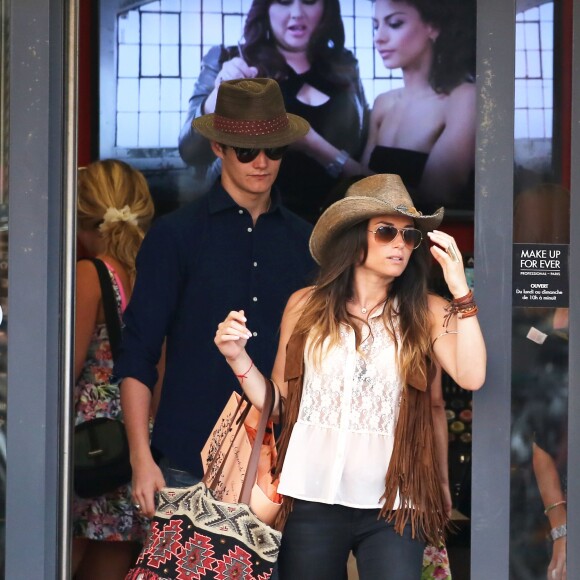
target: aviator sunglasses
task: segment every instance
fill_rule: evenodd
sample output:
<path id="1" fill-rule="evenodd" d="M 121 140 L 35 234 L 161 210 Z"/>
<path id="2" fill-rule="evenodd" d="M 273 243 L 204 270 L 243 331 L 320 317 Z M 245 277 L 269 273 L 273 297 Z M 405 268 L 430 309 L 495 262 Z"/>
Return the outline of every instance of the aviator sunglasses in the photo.
<path id="1" fill-rule="evenodd" d="M 373 230 L 368 230 L 375 235 L 375 240 L 380 244 L 387 244 L 396 239 L 398 233 L 400 232 L 405 245 L 409 248 L 415 249 L 418 248 L 422 240 L 422 234 L 420 230 L 413 228 L 400 228 L 390 225 L 382 225 Z"/>
<path id="2" fill-rule="evenodd" d="M 248 148 L 231 146 L 227 146 L 222 144 L 221 148 L 229 147 L 233 149 L 239 162 L 244 163 L 248 163 L 256 159 L 260 152 L 264 151 L 265 155 L 271 160 L 280 160 L 284 154 L 288 147 L 289 146 L 284 146 L 268 148 Z"/>

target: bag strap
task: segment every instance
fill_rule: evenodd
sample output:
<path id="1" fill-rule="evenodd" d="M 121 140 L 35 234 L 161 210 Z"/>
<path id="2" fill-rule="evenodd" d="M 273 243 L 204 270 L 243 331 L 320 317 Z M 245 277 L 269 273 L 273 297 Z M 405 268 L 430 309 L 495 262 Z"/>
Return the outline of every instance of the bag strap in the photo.
<path id="1" fill-rule="evenodd" d="M 103 261 L 97 258 L 88 258 L 95 266 L 98 274 L 101 290 L 103 307 L 107 329 L 113 360 L 115 361 L 119 353 L 121 338 L 121 326 L 117 304 L 108 268 Z"/>
<path id="2" fill-rule="evenodd" d="M 252 488 L 256 481 L 261 448 L 264 438 L 268 421 L 273 411 L 274 401 L 274 386 L 272 380 L 268 378 L 266 382 L 265 397 L 261 415 L 247 468 L 239 499 L 239 502 L 249 506 Z"/>
<path id="3" fill-rule="evenodd" d="M 214 455 L 213 460 L 209 462 L 202 480 L 210 489 L 215 490 L 227 459 L 233 447 L 233 442 L 242 428 L 252 406 L 245 393 L 241 398 L 228 426 L 226 433 Z M 252 487 L 256 481 L 261 448 L 265 435 L 268 422 L 273 411 L 274 401 L 274 386 L 271 380 L 267 378 L 264 403 L 257 428 L 254 442 L 252 446 L 238 502 L 249 505 Z M 213 468 L 219 459 L 222 448 L 231 431 L 237 425 L 236 432 L 221 462 L 218 470 L 212 475 Z"/>
<path id="4" fill-rule="evenodd" d="M 218 447 L 215 451 L 212 460 L 208 462 L 202 481 L 211 489 L 214 491 L 218 484 L 229 455 L 233 448 L 233 443 L 230 443 L 229 447 L 222 458 L 218 469 L 214 471 L 215 467 L 219 460 L 223 447 L 231 432 L 235 424 L 237 428 L 231 440 L 234 442 L 243 426 L 252 406 L 244 393 L 240 398 L 236 409 L 231 418 L 224 435 L 221 440 Z"/>

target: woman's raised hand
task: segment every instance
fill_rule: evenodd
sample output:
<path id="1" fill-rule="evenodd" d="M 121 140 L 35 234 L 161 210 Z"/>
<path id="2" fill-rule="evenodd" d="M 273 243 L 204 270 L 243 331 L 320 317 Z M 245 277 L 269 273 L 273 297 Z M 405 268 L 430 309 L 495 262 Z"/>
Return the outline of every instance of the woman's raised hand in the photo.
<path id="1" fill-rule="evenodd" d="M 242 57 L 235 57 L 224 63 L 215 80 L 215 88 L 217 89 L 222 81 L 226 81 L 244 78 L 255 78 L 258 73 L 258 68 L 248 65 Z"/>
<path id="2" fill-rule="evenodd" d="M 465 296 L 469 291 L 469 287 L 466 280 L 462 257 L 455 240 L 452 236 L 444 232 L 438 230 L 434 230 L 427 234 L 433 244 L 430 249 L 432 255 L 442 267 L 445 280 L 451 293 L 454 298 L 459 298 Z"/>
<path id="3" fill-rule="evenodd" d="M 238 356 L 244 352 L 247 341 L 252 335 L 246 325 L 247 320 L 242 309 L 239 311 L 231 311 L 223 322 L 219 323 L 217 331 L 214 340 L 215 344 L 227 360 L 235 360 Z"/>

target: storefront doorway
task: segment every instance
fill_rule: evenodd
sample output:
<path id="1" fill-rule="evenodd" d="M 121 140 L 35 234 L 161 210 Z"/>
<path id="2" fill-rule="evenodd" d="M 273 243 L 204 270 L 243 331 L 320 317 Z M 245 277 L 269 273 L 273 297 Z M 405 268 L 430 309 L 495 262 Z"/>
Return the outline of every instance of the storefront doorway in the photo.
<path id="1" fill-rule="evenodd" d="M 567 544 L 580 545 L 580 487 L 574 485 L 580 476 L 580 462 L 575 455 L 580 447 L 580 353 L 580 294 L 573 289 L 580 286 L 580 164 L 580 83 L 580 9 L 570 0 L 482 0 L 477 3 L 477 75 L 478 105 L 473 244 L 476 295 L 489 351 L 488 384 L 474 396 L 469 461 L 471 468 L 466 569 L 457 573 L 454 580 L 483 579 L 537 580 L 560 567 L 563 538 L 552 542 L 549 531 L 567 526 Z M 1 146 L 2 184 L 0 191 L 0 304 L 5 314 L 0 326 L 0 441 L 6 441 L 6 456 L 0 446 L 0 469 L 7 456 L 6 477 L 0 476 L 0 505 L 6 506 L 6 520 L 0 512 L 0 553 L 5 553 L 4 578 L 68 578 L 69 547 L 70 427 L 68 420 L 72 391 L 70 368 L 72 269 L 74 258 L 74 185 L 76 144 L 70 135 L 88 120 L 78 118 L 79 107 L 70 107 L 78 72 L 68 65 L 78 46 L 75 25 L 78 7 L 86 2 L 46 0 L 2 0 Z M 566 562 L 569 570 L 580 569 L 580 554 L 569 549 Z M 196 4 L 191 0 L 158 0 L 158 8 Z M 90 115 L 98 114 L 100 100 L 93 89 Z M 360 51 L 373 50 L 359 37 Z M 238 12 L 248 9 L 245 1 L 235 5 Z M 143 3 L 125 2 L 127 9 Z"/>

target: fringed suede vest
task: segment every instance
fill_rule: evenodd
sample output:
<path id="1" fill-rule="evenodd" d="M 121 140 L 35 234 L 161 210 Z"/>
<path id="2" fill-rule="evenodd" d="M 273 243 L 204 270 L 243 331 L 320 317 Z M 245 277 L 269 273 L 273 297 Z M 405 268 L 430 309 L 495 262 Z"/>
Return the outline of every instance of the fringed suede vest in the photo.
<path id="1" fill-rule="evenodd" d="M 430 396 L 430 387 L 423 375 L 411 378 L 403 390 L 401 405 L 395 431 L 394 447 L 386 477 L 385 491 L 382 497 L 384 504 L 379 514 L 388 521 L 394 521 L 396 531 L 402 535 L 406 523 L 410 520 L 413 535 L 433 545 L 439 545 L 450 523 L 444 509 L 444 499 L 438 476 Z M 282 419 L 282 429 L 278 444 L 278 456 L 274 477 L 279 477 L 294 426 L 298 418 L 303 386 L 304 351 L 307 335 L 294 333 L 289 340 L 286 353 L 285 378 L 289 386 Z M 275 523 L 276 529 L 282 529 L 293 506 L 293 498 L 284 497 L 282 507 Z M 400 503 L 398 510 L 393 508 L 398 492 Z M 429 381 L 434 377 L 430 364 Z"/>

